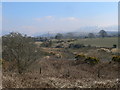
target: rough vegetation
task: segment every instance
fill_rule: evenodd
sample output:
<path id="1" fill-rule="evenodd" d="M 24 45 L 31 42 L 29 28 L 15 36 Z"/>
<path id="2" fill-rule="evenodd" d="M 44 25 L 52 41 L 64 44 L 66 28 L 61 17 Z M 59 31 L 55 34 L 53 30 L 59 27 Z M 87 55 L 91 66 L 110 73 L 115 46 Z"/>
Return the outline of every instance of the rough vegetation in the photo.
<path id="1" fill-rule="evenodd" d="M 115 55 L 112 57 L 112 61 L 120 63 L 120 56 Z"/>
<path id="2" fill-rule="evenodd" d="M 67 39 L 69 38 L 62 39 L 61 33 L 53 39 L 41 38 L 40 37 L 40 41 L 36 41 L 35 38 L 24 35 L 17 33 L 10 33 L 10 34 L 3 36 L 3 49 L 2 54 L 3 52 L 3 58 L 1 59 L 2 63 L 3 75 L 2 80 L 3 78 L 3 87 L 6 88 L 114 88 L 118 87 L 120 81 L 118 77 L 119 76 L 118 72 L 120 72 L 120 70 L 118 67 L 120 60 L 119 51 L 116 47 L 115 45 L 106 47 L 92 46 L 89 42 L 89 45 L 83 44 L 85 43 L 80 43 L 80 39 Z M 95 39 L 94 37 L 90 37 L 90 39 Z M 102 39 L 106 38 L 104 37 L 104 35 Z M 82 39 L 85 40 L 86 42 L 86 39 Z"/>
<path id="3" fill-rule="evenodd" d="M 3 87 L 9 88 L 13 87 L 18 88 L 29 88 L 27 87 L 34 88 L 71 88 L 87 88 L 92 87 L 94 88 L 99 87 L 106 88 L 110 88 L 117 87 L 118 81 L 116 80 L 120 80 L 117 77 L 118 73 L 118 69 L 117 64 L 113 63 L 115 64 L 104 63 L 100 63 L 94 67 L 88 64 L 84 64 L 80 63 L 76 65 L 76 62 L 71 60 L 65 61 L 67 60 L 57 60 L 59 61 L 53 60 L 39 60 L 35 62 L 34 65 L 30 66 L 28 70 L 24 73 L 23 74 L 19 74 L 14 72 L 4 72 L 3 75 Z M 41 67 L 41 72 L 40 70 Z M 99 73 L 99 78 L 98 76 Z M 99 86 L 100 84 L 100 87 Z"/>

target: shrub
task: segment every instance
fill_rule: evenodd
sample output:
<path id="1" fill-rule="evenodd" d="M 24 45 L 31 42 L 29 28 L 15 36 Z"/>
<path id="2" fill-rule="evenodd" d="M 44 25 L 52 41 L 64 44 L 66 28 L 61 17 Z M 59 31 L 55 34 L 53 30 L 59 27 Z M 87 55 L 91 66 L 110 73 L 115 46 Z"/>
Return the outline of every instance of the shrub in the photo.
<path id="1" fill-rule="evenodd" d="M 40 53 L 37 52 L 40 51 L 36 46 L 32 37 L 29 37 L 25 35 L 23 35 L 19 33 L 11 32 L 13 33 L 11 33 L 7 35 L 2 36 L 2 59 L 3 59 L 10 62 L 15 62 L 19 73 L 21 74 L 24 70 L 26 70 L 28 66 L 32 64 L 32 63 L 39 58 L 36 58 L 40 56 Z M 11 66 L 14 66 L 12 63 Z"/>
<path id="2" fill-rule="evenodd" d="M 77 60 L 81 60 L 86 58 L 87 57 L 83 54 L 79 54 L 75 56 L 76 61 Z"/>
<path id="3" fill-rule="evenodd" d="M 56 48 L 64 48 L 64 45 L 62 44 L 60 44 L 55 47 Z"/>
<path id="4" fill-rule="evenodd" d="M 82 44 L 71 44 L 70 43 L 69 48 L 79 48 L 86 47 Z"/>
<path id="5" fill-rule="evenodd" d="M 58 40 L 57 43 L 61 43 L 65 41 L 62 40 Z"/>
<path id="6" fill-rule="evenodd" d="M 75 65 L 83 64 L 85 59 L 86 59 L 86 56 L 83 54 L 76 54 L 75 59 Z"/>
<path id="7" fill-rule="evenodd" d="M 95 57 L 87 57 L 85 60 L 86 63 L 94 65 L 98 63 L 99 61 L 100 60 Z"/>
<path id="8" fill-rule="evenodd" d="M 63 35 L 59 33 L 55 36 L 55 39 L 62 39 L 63 37 Z"/>
<path id="9" fill-rule="evenodd" d="M 112 61 L 116 62 L 120 62 L 120 56 L 115 55 L 112 57 Z"/>
<path id="10" fill-rule="evenodd" d="M 89 47 L 93 47 L 90 45 L 86 46 Z"/>
<path id="11" fill-rule="evenodd" d="M 113 44 L 113 48 L 117 48 L 117 45 L 115 44 Z"/>
<path id="12" fill-rule="evenodd" d="M 43 47 L 51 47 L 52 45 L 52 41 L 47 41 L 43 43 L 40 45 Z"/>

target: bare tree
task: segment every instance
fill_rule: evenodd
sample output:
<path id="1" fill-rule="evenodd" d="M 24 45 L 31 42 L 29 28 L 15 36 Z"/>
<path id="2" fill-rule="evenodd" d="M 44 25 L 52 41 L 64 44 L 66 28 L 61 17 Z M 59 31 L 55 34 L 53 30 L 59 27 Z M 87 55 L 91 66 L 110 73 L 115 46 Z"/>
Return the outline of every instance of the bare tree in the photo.
<path id="1" fill-rule="evenodd" d="M 23 37 L 23 35 L 19 33 L 15 33 L 13 32 L 7 35 L 3 36 L 2 37 L 3 42 L 2 45 L 3 46 L 2 49 L 3 50 L 2 53 L 3 57 L 1 57 L 5 60 L 12 61 L 16 62 L 16 66 L 19 73 L 22 73 L 27 67 L 28 66 L 35 60 L 38 58 L 36 58 L 37 52 L 36 54 L 37 50 L 36 47 L 34 43 L 34 41 L 31 37 L 27 37 L 25 34 Z"/>

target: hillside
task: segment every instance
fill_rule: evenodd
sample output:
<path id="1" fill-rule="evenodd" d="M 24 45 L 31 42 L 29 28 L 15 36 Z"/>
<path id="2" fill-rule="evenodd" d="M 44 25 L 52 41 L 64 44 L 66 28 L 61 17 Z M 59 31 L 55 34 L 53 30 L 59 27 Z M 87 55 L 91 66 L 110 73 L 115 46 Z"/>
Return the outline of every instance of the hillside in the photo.
<path id="1" fill-rule="evenodd" d="M 2 63 L 3 83 L 2 81 L 3 88 L 114 88 L 118 87 L 119 84 L 118 73 L 120 69 L 118 68 L 120 58 L 118 54 L 120 54 L 118 48 L 112 46 L 117 43 L 117 38 L 112 38 L 108 37 L 104 38 L 100 38 L 72 39 L 47 39 L 42 41 L 36 42 L 35 42 L 33 36 L 32 38 L 30 37 L 24 36 L 18 33 L 10 33 L 12 34 L 3 37 L 3 52 Z"/>

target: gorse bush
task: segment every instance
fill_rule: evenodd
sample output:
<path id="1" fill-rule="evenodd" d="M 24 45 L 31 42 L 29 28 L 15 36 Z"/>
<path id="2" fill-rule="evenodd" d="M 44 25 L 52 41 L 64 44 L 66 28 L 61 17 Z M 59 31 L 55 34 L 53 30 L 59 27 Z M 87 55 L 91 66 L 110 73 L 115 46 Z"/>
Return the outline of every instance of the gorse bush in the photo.
<path id="1" fill-rule="evenodd" d="M 75 65 L 78 65 L 86 62 L 83 61 L 87 58 L 86 57 L 84 54 L 76 54 L 75 59 Z"/>
<path id="2" fill-rule="evenodd" d="M 85 60 L 86 63 L 94 65 L 98 63 L 99 63 L 99 59 L 98 59 L 95 57 L 87 57 Z"/>
<path id="3" fill-rule="evenodd" d="M 97 64 L 100 60 L 95 57 L 87 57 L 86 55 L 82 54 L 77 54 L 75 57 L 76 60 L 81 61 L 85 63 L 87 63 L 93 65 Z"/>
<path id="4" fill-rule="evenodd" d="M 85 59 L 87 57 L 83 54 L 77 54 L 75 57 L 76 61 L 77 60 Z"/>
<path id="5" fill-rule="evenodd" d="M 116 62 L 120 62 L 120 56 L 115 55 L 112 57 L 112 61 Z"/>

